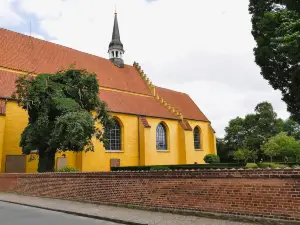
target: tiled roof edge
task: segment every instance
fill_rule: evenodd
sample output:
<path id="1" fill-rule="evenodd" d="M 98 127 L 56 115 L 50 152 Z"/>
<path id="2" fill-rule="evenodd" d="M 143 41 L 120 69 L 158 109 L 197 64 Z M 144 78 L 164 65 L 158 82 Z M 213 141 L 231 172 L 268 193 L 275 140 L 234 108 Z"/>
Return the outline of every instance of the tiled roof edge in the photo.
<path id="1" fill-rule="evenodd" d="M 141 116 L 139 118 L 145 128 L 151 128 L 151 127 L 148 122 L 146 118 L 147 117 Z"/>
<path id="2" fill-rule="evenodd" d="M 140 75 L 141 77 L 144 81 L 154 97 L 158 101 L 174 115 L 180 118 L 181 119 L 185 118 L 184 117 L 182 113 L 183 112 L 181 112 L 169 103 L 156 93 L 156 89 L 155 87 L 147 76 L 142 69 L 140 65 L 136 62 L 134 62 L 133 65 L 136 69 Z"/>
<path id="3" fill-rule="evenodd" d="M 6 114 L 6 101 L 8 100 L 4 99 L 0 99 L 0 114 L 1 116 L 5 116 Z"/>
<path id="4" fill-rule="evenodd" d="M 187 130 L 192 131 L 193 129 L 188 121 L 189 120 L 183 120 L 183 121 L 185 125 Z"/>

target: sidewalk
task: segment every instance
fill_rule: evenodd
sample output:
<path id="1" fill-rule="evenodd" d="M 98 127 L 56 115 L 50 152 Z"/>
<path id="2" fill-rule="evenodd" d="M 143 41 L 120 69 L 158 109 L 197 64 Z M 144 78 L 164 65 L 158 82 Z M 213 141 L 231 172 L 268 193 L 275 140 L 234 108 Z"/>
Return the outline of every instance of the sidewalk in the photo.
<path id="1" fill-rule="evenodd" d="M 0 201 L 10 202 L 41 208 L 63 212 L 77 215 L 84 216 L 106 220 L 114 222 L 118 222 L 122 224 L 139 224 L 146 225 L 144 224 L 155 225 L 224 225 L 254 225 L 249 223 L 236 222 L 224 220 L 211 219 L 192 216 L 188 216 L 166 213 L 155 212 L 111 206 L 100 205 L 84 203 L 62 200 L 42 198 L 25 196 L 4 193 L 0 193 Z"/>

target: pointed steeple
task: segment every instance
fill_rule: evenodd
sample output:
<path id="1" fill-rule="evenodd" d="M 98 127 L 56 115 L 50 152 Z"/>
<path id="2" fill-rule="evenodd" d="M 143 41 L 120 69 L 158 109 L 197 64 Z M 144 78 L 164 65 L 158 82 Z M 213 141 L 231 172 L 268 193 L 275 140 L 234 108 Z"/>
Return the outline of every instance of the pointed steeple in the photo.
<path id="1" fill-rule="evenodd" d="M 121 68 L 125 67 L 124 66 L 124 63 L 122 57 L 124 53 L 123 45 L 120 39 L 120 34 L 119 29 L 117 16 L 117 12 L 115 10 L 114 24 L 113 28 L 112 39 L 109 45 L 109 49 L 108 51 L 110 60 L 117 66 Z"/>

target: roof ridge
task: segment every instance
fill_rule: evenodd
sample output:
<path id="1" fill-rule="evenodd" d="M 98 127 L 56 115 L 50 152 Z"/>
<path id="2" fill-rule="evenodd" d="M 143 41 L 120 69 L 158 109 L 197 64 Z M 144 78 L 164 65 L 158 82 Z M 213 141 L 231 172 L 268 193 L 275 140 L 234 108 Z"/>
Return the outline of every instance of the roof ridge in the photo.
<path id="1" fill-rule="evenodd" d="M 9 32 L 14 33 L 21 36 L 26 36 L 28 38 L 32 38 L 36 40 L 41 42 L 45 42 L 51 44 L 64 48 L 68 49 L 81 53 L 95 57 L 105 60 L 110 61 L 109 59 L 96 55 L 79 50 L 71 47 L 65 46 L 61 44 L 55 43 L 50 41 L 44 40 L 34 37 L 30 36 L 26 34 L 21 33 L 4 28 L 0 28 L 1 31 L 1 29 Z M 132 67 L 134 66 L 127 64 L 123 64 L 126 66 Z"/>
<path id="2" fill-rule="evenodd" d="M 149 89 L 153 95 L 154 98 L 158 101 L 174 115 L 181 118 L 182 119 L 184 118 L 182 112 L 179 111 L 179 110 L 169 103 L 164 99 L 160 96 L 158 94 L 156 91 L 156 86 L 152 84 L 152 83 L 150 80 L 141 68 L 141 66 L 136 62 L 134 62 L 133 66 L 135 67 L 142 78 L 145 82 Z"/>

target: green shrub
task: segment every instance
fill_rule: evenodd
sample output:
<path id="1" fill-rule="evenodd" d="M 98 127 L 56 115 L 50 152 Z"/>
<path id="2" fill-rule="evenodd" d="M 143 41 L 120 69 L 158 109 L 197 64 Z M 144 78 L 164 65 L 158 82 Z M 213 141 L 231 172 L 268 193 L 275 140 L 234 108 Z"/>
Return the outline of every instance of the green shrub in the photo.
<path id="1" fill-rule="evenodd" d="M 260 167 L 258 168 L 269 168 L 267 167 L 272 168 L 284 168 L 289 167 L 289 165 L 276 163 L 264 162 L 266 163 L 258 163 L 256 164 Z"/>
<path id="2" fill-rule="evenodd" d="M 205 162 L 210 164 L 215 163 L 220 163 L 220 159 L 218 155 L 213 154 L 209 154 L 205 156 L 204 159 Z"/>
<path id="3" fill-rule="evenodd" d="M 155 171 L 164 170 L 168 170 L 170 169 L 166 166 L 152 166 L 150 169 L 150 171 Z"/>
<path id="4" fill-rule="evenodd" d="M 283 164 L 289 166 L 289 167 L 300 166 L 300 162 L 280 162 L 277 164 Z"/>
<path id="5" fill-rule="evenodd" d="M 273 168 L 282 168 L 282 169 L 290 166 L 287 166 L 289 165 L 274 163 L 270 163 L 270 167 Z"/>
<path id="6" fill-rule="evenodd" d="M 246 168 L 259 168 L 259 166 L 255 163 L 247 163 Z"/>
<path id="7" fill-rule="evenodd" d="M 261 168 L 266 168 L 270 167 L 269 163 L 257 163 L 258 167 Z"/>
<path id="8" fill-rule="evenodd" d="M 216 169 L 223 169 L 228 168 L 226 169 L 236 168 L 236 169 L 240 168 L 244 168 L 246 165 L 246 163 L 216 163 L 214 164 L 192 164 L 172 165 L 162 165 L 142 166 L 135 166 L 115 167 L 111 167 L 111 171 L 144 171 L 157 170 L 157 168 L 173 170 L 184 170 L 189 169 L 187 170 L 196 169 L 211 169 L 209 168 Z"/>
<path id="9" fill-rule="evenodd" d="M 79 169 L 71 167 L 65 166 L 67 167 L 64 167 L 60 169 L 55 169 L 55 172 L 79 172 Z"/>

